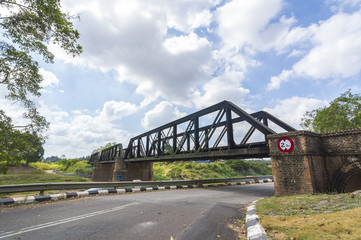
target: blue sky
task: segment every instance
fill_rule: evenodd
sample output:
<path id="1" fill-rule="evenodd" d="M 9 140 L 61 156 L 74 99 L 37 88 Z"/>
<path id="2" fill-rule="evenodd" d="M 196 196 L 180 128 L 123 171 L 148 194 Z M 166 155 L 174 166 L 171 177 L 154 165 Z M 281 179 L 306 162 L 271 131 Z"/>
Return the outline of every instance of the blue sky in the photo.
<path id="1" fill-rule="evenodd" d="M 360 71 L 361 67 L 361 0 L 304 0 L 300 1 L 272 0 L 232 0 L 226 1 L 214 0 L 182 1 L 156 0 L 152 1 L 138 0 L 127 1 L 115 0 L 62 0 L 63 7 L 73 15 L 79 15 L 81 20 L 73 23 L 81 34 L 80 41 L 84 49 L 83 55 L 75 58 L 68 56 L 57 46 L 50 46 L 56 57 L 54 64 L 41 64 L 41 71 L 45 78 L 41 97 L 36 100 L 41 112 L 51 124 L 45 148 L 45 156 L 64 155 L 69 158 L 89 155 L 92 150 L 109 142 L 119 142 L 126 145 L 129 138 L 180 117 L 224 100 L 229 100 L 250 113 L 261 110 L 270 112 L 298 129 L 303 114 L 307 111 L 324 106 L 351 87 L 353 93 L 361 93 Z M 16 106 L 7 106 L 6 111 L 17 115 Z"/>

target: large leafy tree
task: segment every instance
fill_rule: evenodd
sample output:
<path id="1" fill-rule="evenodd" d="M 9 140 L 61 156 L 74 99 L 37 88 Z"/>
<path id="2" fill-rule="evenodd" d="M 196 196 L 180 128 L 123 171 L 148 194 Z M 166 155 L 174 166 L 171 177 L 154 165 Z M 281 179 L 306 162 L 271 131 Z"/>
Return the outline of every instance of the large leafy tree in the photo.
<path id="1" fill-rule="evenodd" d="M 304 117 L 302 118 L 302 122 L 301 126 L 305 129 L 310 130 L 317 132 L 326 132 L 343 130 L 361 128 L 361 94 L 352 94 L 350 89 L 334 100 L 330 104 L 330 106 L 317 109 L 305 113 Z"/>
<path id="2" fill-rule="evenodd" d="M 26 151 L 29 155 L 32 148 L 35 152 L 34 144 L 30 140 L 32 136 L 40 141 L 44 140 L 43 132 L 47 129 L 49 124 L 44 117 L 40 115 L 32 98 L 40 96 L 41 84 L 43 79 L 39 72 L 39 64 L 34 58 L 40 56 L 46 63 L 52 63 L 54 59 L 54 55 L 50 52 L 48 47 L 50 43 L 59 45 L 69 54 L 76 56 L 82 52 L 82 48 L 77 42 L 79 35 L 78 31 L 74 30 L 72 22 L 73 17 L 61 10 L 60 0 L 0 0 L 0 88 L 7 90 L 5 98 L 22 106 L 25 110 L 23 116 L 29 123 L 24 125 L 13 124 L 12 119 L 6 115 L 4 109 L 0 109 L 0 126 L 1 140 L 0 159 L 2 166 L 19 162 L 23 157 Z M 24 141 L 30 143 L 22 146 L 22 152 L 12 151 L 13 144 L 17 144 L 21 145 Z M 19 134 L 24 136 L 20 139 Z"/>

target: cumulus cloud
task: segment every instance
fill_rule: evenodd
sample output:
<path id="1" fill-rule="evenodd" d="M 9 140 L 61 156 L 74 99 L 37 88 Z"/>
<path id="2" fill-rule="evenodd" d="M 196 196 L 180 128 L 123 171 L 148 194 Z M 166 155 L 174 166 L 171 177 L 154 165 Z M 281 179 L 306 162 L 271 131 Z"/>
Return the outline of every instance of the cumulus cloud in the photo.
<path id="1" fill-rule="evenodd" d="M 245 97 L 249 92 L 249 90 L 242 87 L 241 83 L 244 78 L 244 74 L 241 72 L 227 71 L 221 76 L 217 77 L 206 83 L 203 87 L 203 93 L 197 91 L 193 93 L 194 102 L 196 107 L 199 108 L 207 107 L 224 100 L 228 100 L 233 102 L 237 104 L 242 104 Z"/>
<path id="2" fill-rule="evenodd" d="M 204 38 L 199 38 L 197 34 L 192 33 L 187 36 L 174 37 L 166 39 L 164 43 L 165 46 L 167 50 L 174 54 L 179 54 L 183 52 L 194 51 L 195 51 L 203 47 L 210 46 L 210 43 Z"/>
<path id="3" fill-rule="evenodd" d="M 295 96 L 286 99 L 278 100 L 273 108 L 264 108 L 263 110 L 275 116 L 297 129 L 300 129 L 301 119 L 306 112 L 325 106 L 329 103 L 326 101 L 313 98 L 308 98 L 302 97 Z"/>
<path id="4" fill-rule="evenodd" d="M 82 33 L 80 41 L 84 49 L 84 55 L 74 59 L 67 56 L 56 47 L 52 46 L 56 56 L 70 63 L 85 67 L 100 69 L 104 71 L 117 70 L 120 81 L 127 81 L 137 86 L 137 92 L 143 95 L 149 101 L 161 97 L 175 103 L 180 103 L 188 100 L 191 89 L 209 79 L 209 65 L 213 63 L 211 45 L 206 38 L 202 38 L 193 33 L 194 29 L 200 27 L 206 27 L 210 24 L 211 18 L 210 8 L 219 2 L 204 0 L 195 2 L 181 1 L 156 1 L 152 2 L 142 1 L 107 1 L 100 3 L 96 1 L 65 1 L 65 6 L 75 14 L 79 14 L 82 20 L 76 24 L 77 29 Z M 175 36 L 168 38 L 168 31 L 171 27 L 182 32 L 182 36 Z"/>
<path id="5" fill-rule="evenodd" d="M 294 74 L 292 70 L 283 70 L 279 76 L 272 76 L 271 79 L 270 83 L 267 86 L 267 90 L 270 90 L 279 89 L 282 82 L 287 82 L 292 75 Z"/>
<path id="6" fill-rule="evenodd" d="M 241 48 L 246 44 L 253 44 L 255 39 L 258 41 L 259 32 L 266 27 L 270 20 L 278 14 L 282 7 L 282 0 L 271 0 L 267 1 L 257 0 L 253 1 L 232 1 L 217 9 L 216 16 L 218 20 L 219 26 L 217 30 L 218 34 L 222 39 L 225 44 L 232 46 L 238 46 Z"/>
<path id="7" fill-rule="evenodd" d="M 271 81 L 268 86 L 268 90 L 279 89 L 281 82 L 287 81 L 291 78 L 300 77 L 307 77 L 315 79 L 346 78 L 359 74 L 361 69 L 361 43 L 359 40 L 361 37 L 361 11 L 348 14 L 341 12 L 320 23 L 309 26 L 307 30 L 312 34 L 311 40 L 313 47 L 303 58 L 293 65 L 292 69 L 288 70 L 283 70 L 280 75 L 271 77 Z"/>
<path id="8" fill-rule="evenodd" d="M 39 72 L 43 77 L 43 80 L 41 84 L 42 87 L 45 88 L 51 88 L 58 87 L 59 85 L 59 80 L 55 74 L 40 67 Z"/>
<path id="9" fill-rule="evenodd" d="M 90 155 L 93 150 L 110 142 L 115 142 L 122 143 L 126 145 L 129 138 L 130 138 L 130 134 L 127 132 L 118 128 L 112 122 L 105 121 L 101 118 L 88 115 L 71 115 L 72 116 L 63 119 L 63 121 L 53 121 L 50 127 L 48 134 L 49 136 L 44 146 L 46 149 L 46 155 L 55 155 L 60 156 L 64 154 L 69 158 Z M 58 112 L 52 112 L 52 114 L 58 114 Z"/>
<path id="10" fill-rule="evenodd" d="M 134 104 L 133 104 L 126 102 L 121 101 L 119 102 L 113 100 L 105 103 L 103 109 L 100 114 L 100 117 L 104 118 L 104 119 L 112 121 L 113 120 L 120 120 L 122 117 L 130 115 L 138 111 L 139 108 Z"/>
<path id="11" fill-rule="evenodd" d="M 216 31 L 226 48 L 230 49 L 243 50 L 245 54 L 252 54 L 256 51 L 266 51 L 272 49 L 274 49 L 281 53 L 288 46 L 300 41 L 306 37 L 305 33 L 302 28 L 297 28 L 291 29 L 292 25 L 296 23 L 296 19 L 293 17 L 288 18 L 284 16 L 279 16 L 284 4 L 282 0 L 271 0 L 265 1 L 261 0 L 245 1 L 238 0 L 240 1 L 232 1 L 217 9 L 216 14 L 216 18 L 219 25 Z"/>
<path id="12" fill-rule="evenodd" d="M 40 112 L 51 122 L 50 129 L 47 133 L 49 137 L 44 145 L 46 149 L 46 155 L 55 155 L 60 156 L 64 154 L 69 158 L 90 155 L 93 150 L 110 142 L 115 142 L 127 144 L 131 134 L 128 132 L 119 128 L 113 121 L 117 120 L 125 116 L 135 113 L 138 108 L 132 104 L 121 102 L 110 101 L 104 104 L 103 109 L 94 115 L 90 114 L 88 110 L 75 110 L 71 112 L 64 111 L 55 106 L 49 107 L 42 103 L 40 105 Z"/>
<path id="13" fill-rule="evenodd" d="M 182 117 L 188 114 L 184 113 L 183 113 L 178 110 L 172 103 L 165 101 L 163 101 L 158 104 L 151 110 L 145 113 L 144 117 L 142 120 L 142 125 L 145 129 L 150 130 Z"/>

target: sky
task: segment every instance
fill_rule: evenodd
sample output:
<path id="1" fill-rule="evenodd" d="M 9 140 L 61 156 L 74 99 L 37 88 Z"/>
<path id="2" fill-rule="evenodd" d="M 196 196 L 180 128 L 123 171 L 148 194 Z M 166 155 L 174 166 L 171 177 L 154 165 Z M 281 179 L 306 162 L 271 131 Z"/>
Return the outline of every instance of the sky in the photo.
<path id="1" fill-rule="evenodd" d="M 64 156 L 72 158 L 90 155 L 93 150 L 110 142 L 127 144 L 130 138 L 181 117 L 225 100 L 231 101 L 249 113 L 264 110 L 281 119 L 297 129 L 301 129 L 301 119 L 305 112 L 323 107 L 349 89 L 354 93 L 361 93 L 361 0 L 218 0 L 148 0 L 61 0 L 63 8 L 72 15 L 79 15 L 80 20 L 74 20 L 74 26 L 80 33 L 79 41 L 85 51 L 79 56 L 74 58 L 65 54 L 59 46 L 49 45 L 50 50 L 55 54 L 55 64 L 40 63 L 40 70 L 44 77 L 42 97 L 35 99 L 40 112 L 51 123 L 44 146 L 46 156 Z M 19 117 L 20 111 L 16 105 L 5 103 L 2 98 L 1 103 L 7 114 Z"/>

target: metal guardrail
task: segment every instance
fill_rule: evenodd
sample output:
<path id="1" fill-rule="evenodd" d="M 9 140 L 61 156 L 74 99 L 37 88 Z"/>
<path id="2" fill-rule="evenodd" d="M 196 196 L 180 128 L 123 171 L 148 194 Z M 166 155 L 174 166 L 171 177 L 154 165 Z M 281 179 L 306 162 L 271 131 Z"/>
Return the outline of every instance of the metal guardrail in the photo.
<path id="1" fill-rule="evenodd" d="M 57 183 L 39 183 L 29 184 L 7 185 L 0 185 L 0 194 L 9 193 L 29 192 L 40 191 L 40 195 L 43 195 L 45 190 L 63 190 L 78 189 L 101 188 L 122 188 L 138 186 L 159 186 L 182 185 L 196 185 L 214 183 L 224 183 L 233 182 L 241 180 L 253 180 L 266 179 L 273 178 L 273 176 L 245 176 L 247 177 L 229 178 L 211 179 L 189 180 L 165 181 L 133 181 L 111 182 L 97 182 Z"/>

